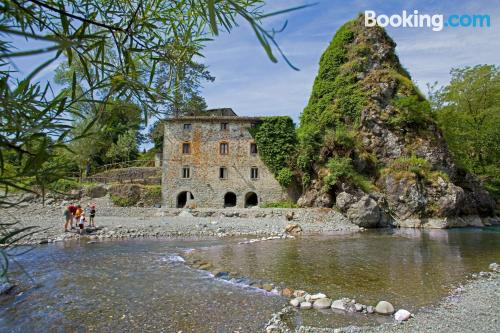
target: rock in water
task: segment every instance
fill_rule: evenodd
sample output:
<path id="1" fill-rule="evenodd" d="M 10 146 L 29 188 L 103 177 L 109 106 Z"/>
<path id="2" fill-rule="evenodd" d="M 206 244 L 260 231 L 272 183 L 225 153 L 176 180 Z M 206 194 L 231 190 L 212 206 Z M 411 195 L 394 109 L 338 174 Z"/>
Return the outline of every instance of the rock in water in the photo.
<path id="1" fill-rule="evenodd" d="M 500 273 L 500 265 L 496 263 L 491 263 L 489 266 L 489 268 L 490 270 L 495 272 Z"/>
<path id="2" fill-rule="evenodd" d="M 298 307 L 299 307 L 300 303 L 298 299 L 296 298 L 291 300 L 289 301 L 291 302 L 289 302 L 291 306 Z"/>
<path id="3" fill-rule="evenodd" d="M 318 300 L 320 299 L 328 297 L 324 294 L 322 293 L 318 293 L 316 294 L 311 295 L 311 300 L 313 301 Z"/>
<path id="4" fill-rule="evenodd" d="M 332 301 L 331 308 L 336 310 L 340 310 L 347 311 L 348 307 L 349 302 L 350 304 L 350 299 L 346 298 L 342 298 L 342 299 Z"/>
<path id="5" fill-rule="evenodd" d="M 379 301 L 375 308 L 375 312 L 379 314 L 388 315 L 390 315 L 394 313 L 394 308 L 392 304 L 386 301 Z"/>
<path id="6" fill-rule="evenodd" d="M 494 216 L 495 201 L 475 178 L 456 167 L 442 134 L 431 115 L 429 103 L 411 80 L 410 76 L 400 63 L 395 51 L 395 44 L 382 27 L 365 27 L 364 16 L 360 16 L 340 27 L 321 58 L 318 72 L 309 101 L 301 116 L 301 124 L 298 130 L 300 141 L 298 163 L 309 180 L 308 185 L 298 202 L 299 206 L 330 207 L 334 204 L 355 223 L 362 227 L 384 226 L 388 221 L 384 211 L 390 211 L 393 224 L 401 226 L 440 228 L 450 227 L 454 220 L 446 218 L 464 215 Z M 434 221 L 428 225 L 429 218 L 442 219 L 441 223 Z M 311 141 L 320 143 L 316 148 L 311 148 Z M 413 220 L 412 225 L 405 225 L 406 220 Z"/>
<path id="7" fill-rule="evenodd" d="M 332 303 L 331 299 L 327 298 L 321 298 L 314 301 L 313 306 L 316 309 L 323 309 L 330 308 Z"/>
<path id="8" fill-rule="evenodd" d="M 304 310 L 307 310 L 312 308 L 312 304 L 309 302 L 304 302 L 300 303 L 300 308 Z"/>
<path id="9" fill-rule="evenodd" d="M 404 321 L 408 320 L 411 316 L 411 313 L 408 311 L 403 309 L 399 309 L 394 315 L 395 319 L 398 321 Z"/>
<path id="10" fill-rule="evenodd" d="M 282 291 L 282 296 L 287 297 L 292 297 L 294 293 L 293 289 L 289 288 L 284 288 Z"/>

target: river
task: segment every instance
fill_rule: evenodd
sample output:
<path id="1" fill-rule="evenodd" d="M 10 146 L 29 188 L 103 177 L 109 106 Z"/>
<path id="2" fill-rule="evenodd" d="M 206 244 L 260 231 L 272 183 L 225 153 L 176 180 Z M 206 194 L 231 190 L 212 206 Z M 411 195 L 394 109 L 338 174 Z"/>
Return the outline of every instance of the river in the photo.
<path id="1" fill-rule="evenodd" d="M 500 262 L 500 228 L 420 231 L 416 230 L 390 230 L 338 235 L 308 236 L 293 240 L 277 240 L 240 245 L 238 239 L 210 240 L 142 240 L 108 241 L 89 244 L 85 240 L 40 246 L 27 253 L 16 257 L 17 264 L 13 264 L 10 277 L 21 282 L 20 291 L 0 298 L 0 332 L 260 332 L 273 312 L 279 311 L 288 300 L 248 286 L 238 285 L 214 278 L 208 272 L 188 268 L 179 255 L 191 249 L 201 249 L 200 254 L 220 268 L 254 280 L 270 281 L 310 292 L 323 292 L 333 298 L 351 297 L 365 304 L 373 304 L 380 300 L 388 300 L 398 308 L 420 311 L 439 301 L 453 287 L 464 281 L 467 274 L 487 269 L 489 262 Z M 389 319 L 376 316 L 335 314 L 329 310 L 321 311 L 302 311 L 293 319 L 295 323 L 322 326 L 357 324 L 375 324 Z"/>

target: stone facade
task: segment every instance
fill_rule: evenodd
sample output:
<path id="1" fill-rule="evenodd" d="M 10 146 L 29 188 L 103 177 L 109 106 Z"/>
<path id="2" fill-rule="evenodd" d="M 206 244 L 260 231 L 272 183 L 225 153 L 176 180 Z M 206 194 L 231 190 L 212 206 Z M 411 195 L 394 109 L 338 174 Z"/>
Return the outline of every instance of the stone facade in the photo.
<path id="1" fill-rule="evenodd" d="M 264 202 L 274 202 L 287 198 L 287 192 L 281 187 L 272 174 L 255 152 L 254 141 L 249 132 L 249 128 L 260 121 L 259 117 L 238 117 L 231 111 L 215 113 L 208 113 L 204 116 L 190 116 L 168 119 L 165 123 L 163 158 L 163 175 L 162 184 L 163 206 L 172 208 L 193 207 L 208 207 L 212 208 L 227 207 L 248 207 L 257 205 Z"/>

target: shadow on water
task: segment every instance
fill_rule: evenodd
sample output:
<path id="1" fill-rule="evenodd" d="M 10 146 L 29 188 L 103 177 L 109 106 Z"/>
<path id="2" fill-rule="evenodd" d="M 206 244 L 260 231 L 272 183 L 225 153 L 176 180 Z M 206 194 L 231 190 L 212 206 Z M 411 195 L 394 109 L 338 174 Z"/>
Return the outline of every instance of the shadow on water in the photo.
<path id="1" fill-rule="evenodd" d="M 260 242 L 252 244 L 237 244 L 235 240 L 184 241 L 136 240 L 90 244 L 76 242 L 39 247 L 18 259 L 37 283 L 38 288 L 29 288 L 20 295 L 0 298 L 0 332 L 180 332 L 260 332 L 266 321 L 286 303 L 285 299 L 229 284 L 212 278 L 206 273 L 188 268 L 177 255 L 188 248 L 203 248 L 201 254 L 217 266 L 254 280 L 262 279 L 313 292 L 321 291 L 332 297 L 350 297 L 368 305 L 382 299 L 389 300 L 397 307 L 415 311 L 420 307 L 434 303 L 446 294 L 450 286 L 460 283 L 468 273 L 485 270 L 490 262 L 500 261 L 500 228 L 485 229 L 439 230 L 420 231 L 412 230 L 386 230 L 344 235 L 314 236 L 293 240 Z M 386 319 L 376 316 L 334 314 L 330 311 L 302 311 L 299 321 L 309 325 L 328 325 L 367 324 Z M 30 285 L 29 279 L 18 270 L 13 270 L 12 277 Z"/>

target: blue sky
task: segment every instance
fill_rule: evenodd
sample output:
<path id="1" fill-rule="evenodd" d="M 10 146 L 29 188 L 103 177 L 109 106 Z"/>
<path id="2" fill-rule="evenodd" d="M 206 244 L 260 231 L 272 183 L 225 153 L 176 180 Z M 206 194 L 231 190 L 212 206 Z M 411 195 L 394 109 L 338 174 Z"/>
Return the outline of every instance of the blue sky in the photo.
<path id="1" fill-rule="evenodd" d="M 270 62 L 250 28 L 244 23 L 230 33 L 222 34 L 207 45 L 203 62 L 207 64 L 212 75 L 216 77 L 215 82 L 205 84 L 202 92 L 210 108 L 231 107 L 240 115 L 290 115 L 296 122 L 307 102 L 318 67 L 319 58 L 331 40 L 336 30 L 344 23 L 365 10 L 374 10 L 379 14 L 400 14 L 402 10 L 412 11 L 416 9 L 421 13 L 436 14 L 489 14 L 491 18 L 491 28 L 449 28 L 439 32 L 420 28 L 387 28 L 388 32 L 398 45 L 396 49 L 402 63 L 410 72 L 414 80 L 425 94 L 427 83 L 437 81 L 444 85 L 449 79 L 449 70 L 454 67 L 481 64 L 500 64 L 500 8 L 497 1 L 482 0 L 478 1 L 443 0 L 435 1 L 357 0 L 351 1 L 329 0 L 269 0 L 266 6 L 268 12 L 305 4 L 318 3 L 314 6 L 299 11 L 271 18 L 265 21 L 265 27 L 280 28 L 287 19 L 289 25 L 276 39 L 289 58 L 301 71 L 294 71 L 281 60 L 276 64 Z M 25 75 L 40 64 L 40 57 L 26 57 L 15 59 L 19 69 Z M 36 77 L 41 80 L 50 80 L 58 63 L 54 63 Z M 40 43 L 18 39 L 15 45 L 21 49 L 41 47 Z"/>
<path id="2" fill-rule="evenodd" d="M 222 35 L 208 45 L 205 51 L 205 61 L 216 80 L 212 83 L 206 84 L 203 93 L 210 107 L 232 107 L 239 115 L 290 115 L 297 121 L 300 114 L 307 103 L 318 68 L 319 58 L 331 40 L 336 30 L 344 23 L 365 10 L 373 10 L 381 14 L 400 14 L 402 10 L 412 11 L 416 8 L 420 13 L 439 14 L 489 14 L 491 18 L 491 28 L 449 28 L 439 32 L 434 32 L 430 29 L 412 28 L 387 28 L 388 32 L 397 44 L 396 50 L 402 63 L 410 72 L 414 80 L 425 94 L 427 83 L 437 81 L 444 85 L 449 79 L 449 70 L 454 67 L 481 64 L 500 64 L 500 7 L 498 1 L 392 1 L 388 0 L 380 1 L 356 0 L 352 1 L 320 0 L 315 6 L 296 12 L 273 18 L 264 25 L 279 28 L 287 18 L 288 26 L 285 31 L 278 36 L 278 41 L 294 65 L 300 68 L 299 72 L 294 71 L 282 61 L 277 64 L 270 63 L 250 29 L 244 25 L 230 33 Z M 276 0 L 267 2 L 269 11 L 315 2 L 299 0 Z"/>

